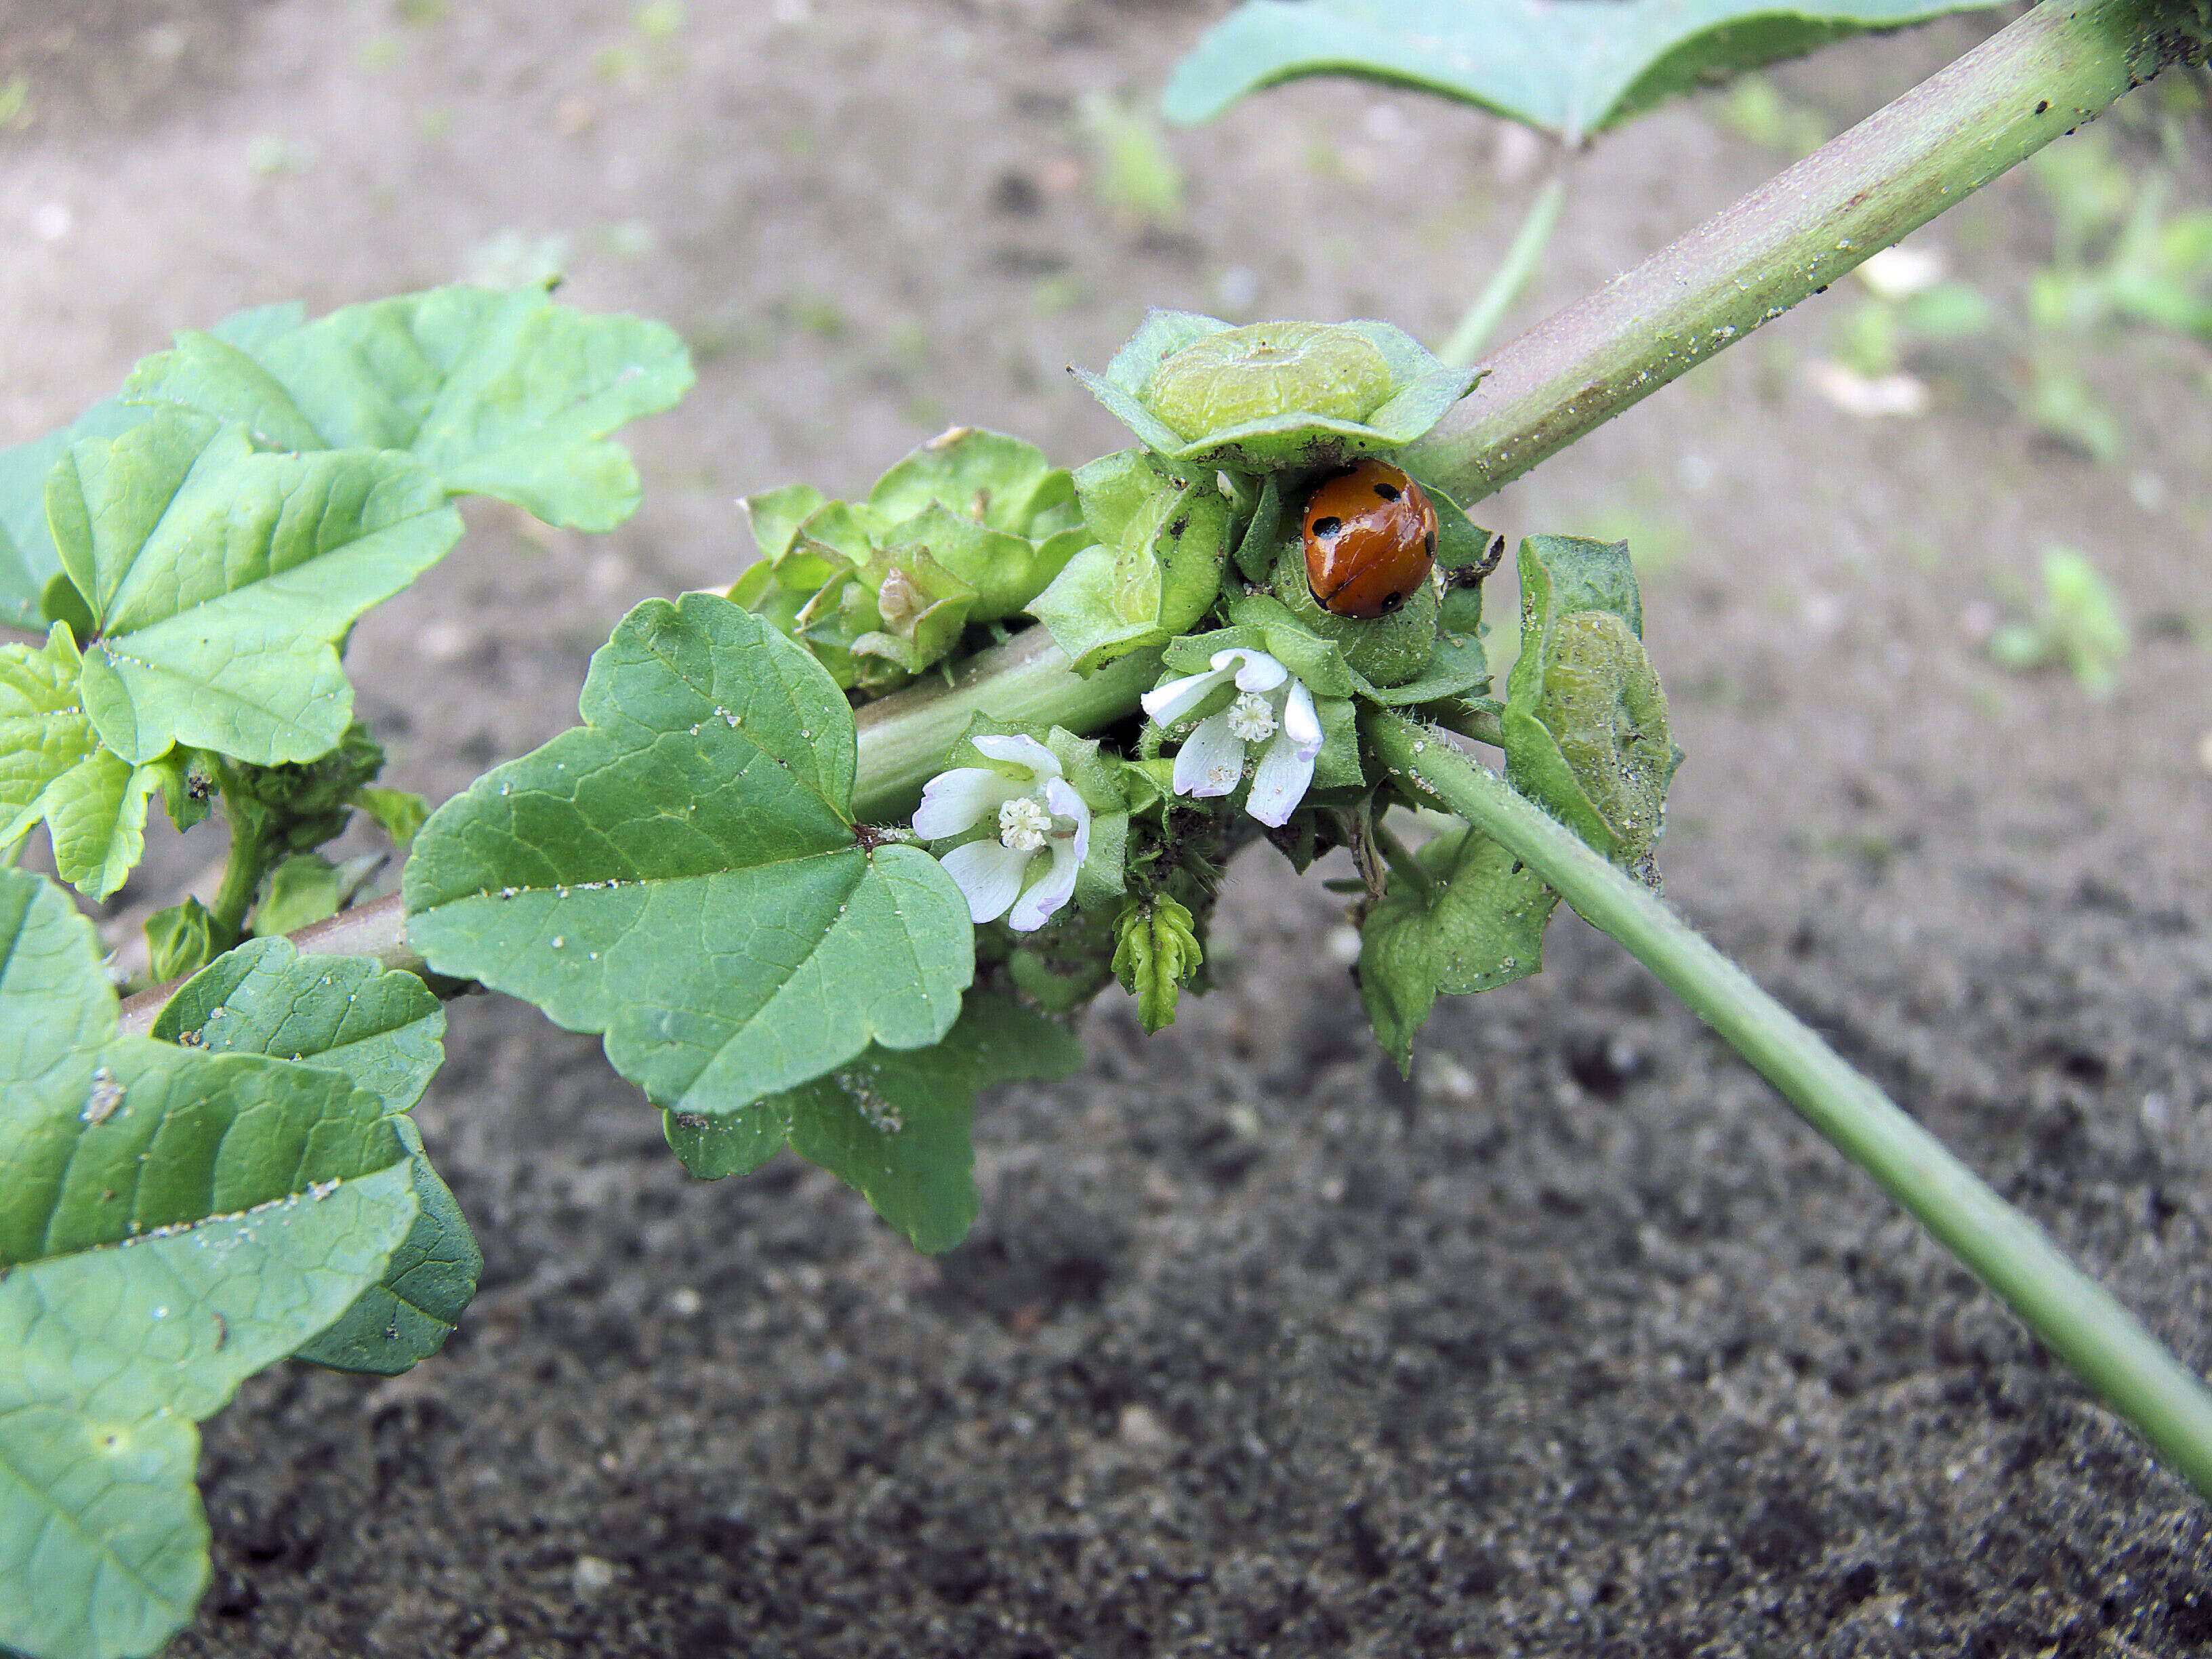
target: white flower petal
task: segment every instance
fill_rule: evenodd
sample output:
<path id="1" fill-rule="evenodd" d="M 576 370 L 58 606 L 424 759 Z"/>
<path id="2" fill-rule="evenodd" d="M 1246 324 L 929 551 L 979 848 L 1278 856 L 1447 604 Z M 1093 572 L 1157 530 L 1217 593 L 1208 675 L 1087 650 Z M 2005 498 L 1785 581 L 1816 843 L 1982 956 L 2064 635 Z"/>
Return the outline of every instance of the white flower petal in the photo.
<path id="1" fill-rule="evenodd" d="M 1162 727 L 1169 726 L 1196 708 L 1228 675 L 1226 670 L 1219 669 L 1188 675 L 1166 682 L 1142 696 L 1140 702 L 1147 716 Z"/>
<path id="2" fill-rule="evenodd" d="M 1234 732 L 1226 712 L 1213 714 L 1200 723 L 1176 757 L 1173 776 L 1174 793 L 1201 797 L 1217 797 L 1231 793 L 1243 776 L 1245 745 Z"/>
<path id="3" fill-rule="evenodd" d="M 1287 725 L 1266 747 L 1255 770 L 1253 784 L 1248 798 L 1247 811 L 1254 818 L 1272 828 L 1281 828 L 1302 799 L 1310 784 L 1316 768 L 1315 751 L 1303 752 Z"/>
<path id="4" fill-rule="evenodd" d="M 958 768 L 940 774 L 926 783 L 922 800 L 912 820 L 916 834 L 932 840 L 963 834 L 997 812 L 1006 799 L 1029 792 L 1030 787 L 985 768 Z"/>
<path id="5" fill-rule="evenodd" d="M 1214 654 L 1212 662 L 1217 670 L 1224 669 L 1232 659 L 1243 659 L 1236 672 L 1236 682 L 1240 691 L 1263 692 L 1274 690 L 1290 678 L 1289 670 L 1277 659 L 1267 653 L 1241 647 L 1233 647 Z"/>
<path id="6" fill-rule="evenodd" d="M 1293 681 L 1282 716 L 1283 731 L 1297 745 L 1300 759 L 1310 760 L 1317 756 L 1326 738 L 1311 693 L 1302 682 Z"/>
<path id="7" fill-rule="evenodd" d="M 1087 806 L 1069 786 L 1056 779 L 1047 785 L 1047 800 L 1056 816 L 1073 819 L 1073 835 L 1054 839 L 1051 866 L 1046 875 L 1023 892 L 1006 919 L 1009 928 L 1017 933 L 1035 931 L 1070 900 L 1090 844 L 1091 815 Z"/>
<path id="8" fill-rule="evenodd" d="M 983 838 L 958 846 L 945 854 L 939 861 L 968 899 L 972 921 L 979 924 L 996 919 L 1008 909 L 1019 894 L 1023 877 L 1034 854 L 1007 849 L 994 838 Z"/>
<path id="9" fill-rule="evenodd" d="M 1029 768 L 1037 779 L 1057 778 L 1062 775 L 1060 763 L 1042 743 L 1024 734 L 1000 735 L 983 734 L 971 739 L 975 750 L 990 759 L 1022 764 Z"/>

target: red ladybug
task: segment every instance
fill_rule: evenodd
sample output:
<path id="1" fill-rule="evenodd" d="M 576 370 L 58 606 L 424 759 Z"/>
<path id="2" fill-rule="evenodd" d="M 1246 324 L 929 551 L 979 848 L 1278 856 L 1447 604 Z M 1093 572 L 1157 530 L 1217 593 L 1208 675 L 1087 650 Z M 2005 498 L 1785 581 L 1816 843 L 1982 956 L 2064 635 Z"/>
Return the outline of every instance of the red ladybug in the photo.
<path id="1" fill-rule="evenodd" d="M 1438 536 L 1437 513 L 1419 484 L 1403 471 L 1370 459 L 1324 481 L 1312 495 L 1303 520 L 1305 565 L 1310 592 L 1331 614 L 1370 620 L 1395 612 L 1430 579 Z"/>

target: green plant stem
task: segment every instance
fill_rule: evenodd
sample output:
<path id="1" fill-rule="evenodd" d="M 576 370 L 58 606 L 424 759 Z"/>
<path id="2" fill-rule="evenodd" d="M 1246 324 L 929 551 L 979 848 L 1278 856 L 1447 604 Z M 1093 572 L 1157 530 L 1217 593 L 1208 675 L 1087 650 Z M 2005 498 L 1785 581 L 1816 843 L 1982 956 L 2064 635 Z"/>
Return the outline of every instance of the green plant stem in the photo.
<path id="1" fill-rule="evenodd" d="M 1437 356 L 1442 362 L 1456 368 L 1469 367 L 1524 287 L 1556 229 L 1567 192 L 1564 157 L 1532 201 L 1504 257 Z"/>
<path id="2" fill-rule="evenodd" d="M 1044 629 L 1036 626 L 968 660 L 950 681 L 931 680 L 866 705 L 858 713 L 858 768 L 853 809 L 857 822 L 884 822 L 909 813 L 925 781 L 943 768 L 948 750 L 975 714 L 1092 732 L 1133 712 L 1161 671 L 1158 651 L 1136 652 L 1085 678 L 1078 675 Z M 396 894 L 343 914 L 290 936 L 301 951 L 370 956 L 384 966 L 422 973 L 427 964 L 406 943 L 405 913 Z M 144 1032 L 182 979 L 137 994 L 123 1004 L 124 1030 Z M 232 863 L 226 869 L 223 895 L 240 884 L 247 903 L 264 869 L 240 863 L 234 842 Z"/>
<path id="3" fill-rule="evenodd" d="M 220 888 L 209 910 L 212 917 L 234 937 L 242 932 L 256 893 L 272 861 L 264 838 L 252 827 L 248 818 L 262 815 L 248 812 L 226 811 L 233 839 Z"/>
<path id="4" fill-rule="evenodd" d="M 1363 720 L 1363 731 L 1387 766 L 1431 793 L 1539 872 L 1577 913 L 1621 943 L 1774 1085 L 1818 1131 L 1860 1166 L 1975 1274 L 2200 1492 L 2212 1498 L 2212 1394 L 2104 1290 L 2079 1270 L 2029 1218 L 2003 1201 L 1939 1142 L 1652 894 L 1435 731 L 1379 712 Z"/>
<path id="5" fill-rule="evenodd" d="M 1927 81 L 1643 264 L 1492 355 L 1479 388 L 1405 453 L 1407 465 L 1468 506 L 1857 266 L 2165 68 L 2204 51 L 2202 36 L 2180 21 L 2190 8 L 2173 0 L 2048 0 Z"/>
<path id="6" fill-rule="evenodd" d="M 1081 733 L 1091 733 L 1137 710 L 1140 696 L 1159 677 L 1161 659 L 1158 650 L 1139 651 L 1117 659 L 1086 678 L 1079 677 L 1045 629 L 1036 626 L 963 663 L 949 683 L 942 679 L 924 682 L 862 707 L 858 712 L 860 765 L 852 809 L 857 822 L 881 822 L 909 813 L 927 779 L 943 769 L 950 746 L 977 713 L 1006 720 L 1060 726 Z"/>

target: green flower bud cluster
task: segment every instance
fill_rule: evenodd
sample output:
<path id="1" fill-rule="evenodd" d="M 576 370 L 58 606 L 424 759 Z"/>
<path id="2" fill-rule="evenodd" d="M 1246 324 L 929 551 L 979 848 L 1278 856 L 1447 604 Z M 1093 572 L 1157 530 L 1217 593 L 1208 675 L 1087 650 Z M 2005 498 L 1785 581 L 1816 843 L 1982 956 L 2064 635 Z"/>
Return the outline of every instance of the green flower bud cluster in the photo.
<path id="1" fill-rule="evenodd" d="M 1073 479 L 1026 442 L 980 428 L 954 428 L 916 449 L 879 478 L 866 502 L 832 501 L 808 485 L 793 485 L 744 500 L 762 556 L 728 591 L 729 596 L 810 650 L 842 690 L 875 695 L 895 688 L 956 651 L 966 629 L 1018 616 L 1092 538 L 1078 509 Z"/>

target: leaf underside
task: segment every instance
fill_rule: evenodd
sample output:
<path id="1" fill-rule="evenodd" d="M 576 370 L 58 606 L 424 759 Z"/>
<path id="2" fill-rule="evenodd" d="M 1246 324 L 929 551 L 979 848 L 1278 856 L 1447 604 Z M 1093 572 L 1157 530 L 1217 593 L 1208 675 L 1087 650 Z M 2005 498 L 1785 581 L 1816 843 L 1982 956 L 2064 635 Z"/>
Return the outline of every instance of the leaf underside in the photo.
<path id="1" fill-rule="evenodd" d="M 1572 143 L 1728 75 L 1796 56 L 1869 29 L 1893 28 L 1959 10 L 1987 9 L 1985 0 L 1251 0 L 1207 33 L 1174 70 L 1161 101 L 1170 119 L 1190 125 L 1211 119 L 1243 94 L 1308 75 L 1346 74 L 1418 88 L 1467 101 Z"/>

